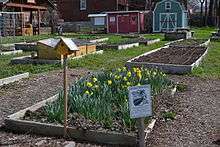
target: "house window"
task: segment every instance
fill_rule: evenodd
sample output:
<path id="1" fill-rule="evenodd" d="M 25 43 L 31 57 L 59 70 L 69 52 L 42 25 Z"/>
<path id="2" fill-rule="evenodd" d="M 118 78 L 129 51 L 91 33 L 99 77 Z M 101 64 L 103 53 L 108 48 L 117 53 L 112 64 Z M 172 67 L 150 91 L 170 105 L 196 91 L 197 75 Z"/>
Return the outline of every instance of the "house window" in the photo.
<path id="1" fill-rule="evenodd" d="M 171 2 L 166 2 L 165 4 L 165 8 L 166 10 L 170 10 L 171 8 Z"/>
<path id="2" fill-rule="evenodd" d="M 86 0 L 80 0 L 80 10 L 86 10 Z"/>

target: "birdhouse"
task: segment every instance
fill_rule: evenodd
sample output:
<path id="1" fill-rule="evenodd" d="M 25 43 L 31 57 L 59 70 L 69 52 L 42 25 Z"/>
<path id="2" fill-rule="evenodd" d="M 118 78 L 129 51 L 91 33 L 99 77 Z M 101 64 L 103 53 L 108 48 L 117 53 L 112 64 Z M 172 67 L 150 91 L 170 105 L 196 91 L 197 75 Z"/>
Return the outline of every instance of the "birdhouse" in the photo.
<path id="1" fill-rule="evenodd" d="M 62 37 L 55 48 L 56 48 L 57 51 L 60 55 L 67 56 L 77 52 L 78 50 L 79 52 L 79 49 L 76 44 L 71 40 L 73 39 L 68 38 L 64 38 Z"/>

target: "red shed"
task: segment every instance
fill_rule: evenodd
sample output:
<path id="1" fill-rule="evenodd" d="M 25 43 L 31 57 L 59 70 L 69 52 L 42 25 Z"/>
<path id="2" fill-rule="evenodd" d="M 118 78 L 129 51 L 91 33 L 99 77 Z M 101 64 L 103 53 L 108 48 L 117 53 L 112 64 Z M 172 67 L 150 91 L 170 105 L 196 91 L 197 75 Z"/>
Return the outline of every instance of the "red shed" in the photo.
<path id="1" fill-rule="evenodd" d="M 107 32 L 110 33 L 140 33 L 145 31 L 145 14 L 148 12 L 144 11 L 116 11 L 114 12 L 107 12 Z"/>

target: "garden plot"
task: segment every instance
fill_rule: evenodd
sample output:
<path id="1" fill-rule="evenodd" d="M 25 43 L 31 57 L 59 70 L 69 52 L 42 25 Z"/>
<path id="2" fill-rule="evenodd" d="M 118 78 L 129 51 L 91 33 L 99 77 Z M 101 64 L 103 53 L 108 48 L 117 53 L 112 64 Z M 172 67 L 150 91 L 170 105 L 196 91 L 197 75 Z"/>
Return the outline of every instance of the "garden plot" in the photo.
<path id="1" fill-rule="evenodd" d="M 169 46 L 161 48 L 151 51 L 127 61 L 127 66 L 130 67 L 136 66 L 139 67 L 154 68 L 159 69 L 167 73 L 176 74 L 182 74 L 187 73 L 192 71 L 194 67 L 198 66 L 202 59 L 207 53 L 209 48 L 205 47 L 189 47 L 191 48 L 185 47 L 180 47 L 182 48 L 176 47 L 167 47 Z"/>
<path id="2" fill-rule="evenodd" d="M 163 73 L 158 71 L 141 69 L 135 68 L 131 70 L 124 68 L 112 71 L 113 72 L 108 71 L 90 75 L 83 78 L 72 85 L 69 92 L 69 103 L 68 128 L 67 132 L 69 137 L 80 140 L 100 143 L 109 144 L 113 144 L 131 146 L 135 146 L 137 143 L 137 129 L 135 125 L 135 120 L 130 118 L 128 104 L 128 91 L 127 87 L 137 85 L 151 84 L 152 94 L 155 99 L 165 90 L 171 91 L 173 84 Z M 63 121 L 63 96 L 60 94 L 53 97 L 45 101 L 39 103 L 31 107 L 14 114 L 8 117 L 5 122 L 7 128 L 19 132 L 30 132 L 43 135 L 52 136 L 63 136 L 63 129 L 62 125 Z M 147 127 L 145 131 L 149 132 L 149 126 L 151 130 L 156 121 L 146 117 L 145 122 Z"/>
<path id="3" fill-rule="evenodd" d="M 210 42 L 210 40 L 200 39 L 182 39 L 175 41 L 165 44 L 168 45 L 171 47 L 189 47 L 204 46 L 208 46 Z"/>
<path id="4" fill-rule="evenodd" d="M 35 42 L 30 43 L 26 42 L 22 43 L 15 43 L 15 48 L 16 50 L 31 51 L 37 51 L 37 43 Z"/>
<path id="5" fill-rule="evenodd" d="M 0 45 L 0 55 L 11 55 L 20 53 L 24 52 L 21 50 L 15 50 L 14 46 L 12 45 Z"/>
<path id="6" fill-rule="evenodd" d="M 126 49 L 130 48 L 137 47 L 140 45 L 150 45 L 156 43 L 160 41 L 160 39 L 154 39 L 140 38 L 136 38 L 134 39 L 125 39 L 119 42 L 108 42 L 99 46 L 97 46 L 99 50 L 100 49 L 104 49 L 102 50 L 110 49 L 114 49 L 119 50 Z"/>

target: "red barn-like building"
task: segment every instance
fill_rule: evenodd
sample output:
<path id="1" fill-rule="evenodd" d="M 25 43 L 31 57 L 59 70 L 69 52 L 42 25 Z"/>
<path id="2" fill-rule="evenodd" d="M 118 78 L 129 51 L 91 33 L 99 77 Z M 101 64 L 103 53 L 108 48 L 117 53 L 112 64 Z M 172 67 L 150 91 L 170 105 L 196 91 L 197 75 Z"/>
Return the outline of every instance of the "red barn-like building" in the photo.
<path id="1" fill-rule="evenodd" d="M 74 22 L 85 21 L 89 21 L 88 15 L 90 14 L 94 14 L 110 11 L 123 11 L 127 9 L 128 5 L 128 0 L 58 0 L 57 3 L 58 1 L 57 5 L 60 16 L 60 18 L 64 19 L 65 22 Z"/>
<path id="2" fill-rule="evenodd" d="M 140 33 L 145 31 L 145 17 L 147 13 L 148 12 L 136 11 L 117 11 L 113 12 L 107 12 L 107 32 L 110 33 Z"/>

